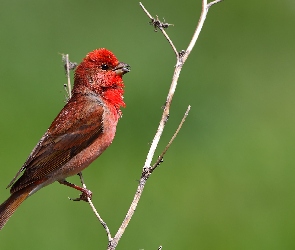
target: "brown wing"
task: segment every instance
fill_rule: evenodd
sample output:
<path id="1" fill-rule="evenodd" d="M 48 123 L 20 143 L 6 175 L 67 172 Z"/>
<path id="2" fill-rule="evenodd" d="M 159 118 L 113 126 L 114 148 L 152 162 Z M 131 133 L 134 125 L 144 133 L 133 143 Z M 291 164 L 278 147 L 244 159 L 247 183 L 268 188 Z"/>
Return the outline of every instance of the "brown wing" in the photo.
<path id="1" fill-rule="evenodd" d="M 48 130 L 36 146 L 23 166 L 12 181 L 9 186 L 13 185 L 11 189 L 11 193 L 15 192 L 40 179 L 45 178 L 57 169 L 58 169 L 80 152 L 87 147 L 103 133 L 103 123 L 102 119 L 103 113 L 103 107 L 99 99 L 94 96 L 85 96 L 80 95 L 78 99 L 77 96 L 73 96 L 72 98 L 61 111 L 53 122 Z M 13 183 L 22 171 L 24 171 L 23 175 L 13 184 Z"/>

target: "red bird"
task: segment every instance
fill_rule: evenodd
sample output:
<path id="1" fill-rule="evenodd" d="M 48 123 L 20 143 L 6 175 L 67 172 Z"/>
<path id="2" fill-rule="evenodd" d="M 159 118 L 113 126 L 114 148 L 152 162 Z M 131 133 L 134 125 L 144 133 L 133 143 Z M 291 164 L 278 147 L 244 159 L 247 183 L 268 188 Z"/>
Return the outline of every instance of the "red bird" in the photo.
<path id="1" fill-rule="evenodd" d="M 125 106 L 123 99 L 124 85 L 122 78 L 124 74 L 130 71 L 130 65 L 118 61 L 114 54 L 106 49 L 102 48 L 89 52 L 75 70 L 74 85 L 72 92 L 72 96 L 57 116 L 47 131 L 35 147 L 24 164 L 9 185 L 11 195 L 5 202 L 0 205 L 0 231 L 8 220 L 22 202 L 28 197 L 43 187 L 57 181 L 62 184 L 72 187 L 82 192 L 80 199 L 84 200 L 91 196 L 91 192 L 86 189 L 77 186 L 66 181 L 65 178 L 79 173 L 93 162 L 112 142 L 114 138 L 118 121 L 121 116 L 120 107 Z M 21 173 L 22 177 L 18 178 Z"/>

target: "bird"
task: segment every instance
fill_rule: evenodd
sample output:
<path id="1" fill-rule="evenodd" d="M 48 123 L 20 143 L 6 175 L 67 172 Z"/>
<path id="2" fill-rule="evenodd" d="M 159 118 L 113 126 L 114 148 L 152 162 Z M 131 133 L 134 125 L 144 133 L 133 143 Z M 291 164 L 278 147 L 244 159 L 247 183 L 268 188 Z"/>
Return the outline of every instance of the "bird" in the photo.
<path id="1" fill-rule="evenodd" d="M 76 189 L 82 192 L 79 198 L 74 200 L 85 200 L 92 195 L 91 191 L 71 183 L 66 180 L 67 177 L 78 174 L 87 167 L 109 147 L 114 138 L 118 121 L 122 117 L 122 112 L 120 108 L 126 106 L 123 99 L 124 89 L 123 75 L 130 71 L 130 67 L 127 63 L 120 62 L 112 52 L 104 48 L 100 48 L 89 52 L 75 70 L 74 77 L 74 84 L 71 97 L 53 121 L 48 129 L 37 144 L 23 165 L 9 184 L 7 188 L 10 188 L 10 197 L 0 205 L 0 231 L 18 207 L 30 196 L 42 188 L 56 181 L 60 183 Z"/>

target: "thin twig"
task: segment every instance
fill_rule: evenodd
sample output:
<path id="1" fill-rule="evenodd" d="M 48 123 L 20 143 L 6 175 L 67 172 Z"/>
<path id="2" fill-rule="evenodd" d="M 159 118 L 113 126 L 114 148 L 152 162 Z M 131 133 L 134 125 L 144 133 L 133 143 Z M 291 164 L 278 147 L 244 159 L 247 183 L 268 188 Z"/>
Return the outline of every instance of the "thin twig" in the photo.
<path id="1" fill-rule="evenodd" d="M 69 59 L 69 54 L 62 54 L 62 61 L 63 61 L 66 74 L 67 78 L 67 84 L 65 84 L 65 86 L 67 94 L 67 99 L 68 101 L 71 97 L 71 84 L 70 75 L 70 71 L 75 69 L 77 67 L 77 63 L 75 62 L 71 62 Z"/>
<path id="2" fill-rule="evenodd" d="M 143 10 L 152 21 L 154 19 L 146 9 L 140 1 L 139 4 Z"/>
<path id="3" fill-rule="evenodd" d="M 191 40 L 186 50 L 186 52 L 183 56 L 183 61 L 184 63 L 195 45 L 196 42 L 198 38 L 202 28 L 206 19 L 206 17 L 210 7 L 214 4 L 221 2 L 223 0 L 218 0 L 211 2 L 208 4 L 207 5 L 207 0 L 203 0 L 202 3 L 202 10 L 200 18 L 198 24 Z"/>
<path id="4" fill-rule="evenodd" d="M 160 29 L 163 34 L 173 49 L 174 53 L 175 51 L 176 57 L 178 57 L 178 52 L 172 41 L 167 34 L 164 29 L 163 24 L 158 18 L 158 16 L 156 19 L 152 17 L 148 11 L 146 9 L 141 2 L 139 4 L 140 6 L 147 15 L 151 20 L 151 22 L 156 28 Z M 167 28 L 169 25 L 168 23 Z"/>
<path id="5" fill-rule="evenodd" d="M 65 65 L 65 69 L 67 78 L 67 85 L 66 83 L 67 88 L 66 90 L 68 97 L 67 99 L 70 99 L 71 97 L 71 88 L 70 73 L 70 69 L 69 54 L 62 54 L 62 59 Z"/>
<path id="6" fill-rule="evenodd" d="M 208 10 L 211 6 L 220 2 L 224 0 L 216 0 L 214 1 L 213 1 L 208 4 L 207 5 Z"/>
<path id="7" fill-rule="evenodd" d="M 108 250 L 114 250 L 128 225 L 136 209 L 137 205 L 139 201 L 146 182 L 148 177 L 144 178 L 141 178 L 138 185 L 136 192 L 130 207 L 121 225 L 113 239 L 108 245 Z"/>
<path id="8" fill-rule="evenodd" d="M 164 28 L 161 27 L 159 28 L 167 40 L 171 46 L 177 58 L 179 57 L 179 54 L 171 39 L 170 39 L 168 35 L 164 29 Z"/>
<path id="9" fill-rule="evenodd" d="M 97 211 L 90 197 L 87 197 L 87 200 L 94 213 L 98 219 L 105 230 L 107 234 L 108 240 L 109 242 L 113 240 L 112 239 L 110 231 L 107 225 L 101 217 Z M 82 172 L 78 173 L 78 174 L 80 178 L 80 180 L 82 184 L 83 188 L 87 189 L 86 185 L 83 178 Z"/>
<path id="10" fill-rule="evenodd" d="M 153 171 L 162 161 L 165 154 L 171 145 L 178 134 L 181 128 L 185 121 L 186 117 L 187 117 L 190 110 L 191 106 L 189 105 L 179 125 L 177 129 L 167 145 L 166 146 L 162 153 L 161 154 L 151 168 L 151 171 Z"/>

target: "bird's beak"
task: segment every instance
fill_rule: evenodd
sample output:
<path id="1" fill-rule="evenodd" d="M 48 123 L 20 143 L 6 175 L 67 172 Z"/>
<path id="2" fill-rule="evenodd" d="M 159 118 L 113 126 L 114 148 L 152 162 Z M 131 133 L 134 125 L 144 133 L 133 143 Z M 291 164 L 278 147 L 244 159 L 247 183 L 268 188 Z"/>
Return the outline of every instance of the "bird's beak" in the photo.
<path id="1" fill-rule="evenodd" d="M 112 70 L 118 75 L 123 75 L 129 72 L 130 70 L 130 65 L 127 64 L 122 62 L 118 62 L 120 63 Z"/>

